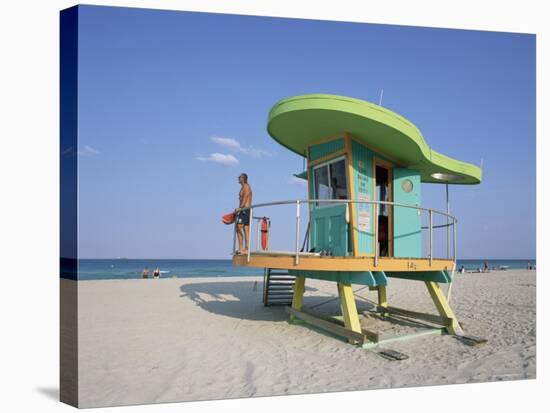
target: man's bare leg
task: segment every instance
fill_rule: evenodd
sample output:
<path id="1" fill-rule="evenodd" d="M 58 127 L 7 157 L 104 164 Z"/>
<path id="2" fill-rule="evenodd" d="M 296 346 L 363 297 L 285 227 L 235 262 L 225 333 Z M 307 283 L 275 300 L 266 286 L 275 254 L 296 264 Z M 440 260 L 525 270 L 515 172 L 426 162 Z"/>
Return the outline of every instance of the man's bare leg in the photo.
<path id="1" fill-rule="evenodd" d="M 247 252 L 250 246 L 249 247 L 250 233 L 250 226 L 248 225 L 244 225 L 244 231 L 245 244 L 246 246 L 244 252 Z"/>
<path id="2" fill-rule="evenodd" d="M 244 252 L 243 247 L 243 224 L 237 224 L 236 227 L 238 242 L 238 248 L 237 252 L 239 253 L 243 253 Z"/>

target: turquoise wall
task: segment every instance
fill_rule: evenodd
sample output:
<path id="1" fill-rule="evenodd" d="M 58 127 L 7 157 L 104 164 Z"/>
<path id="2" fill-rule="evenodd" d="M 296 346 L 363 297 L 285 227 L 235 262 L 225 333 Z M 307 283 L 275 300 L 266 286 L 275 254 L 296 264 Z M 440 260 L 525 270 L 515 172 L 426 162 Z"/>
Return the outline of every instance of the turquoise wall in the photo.
<path id="1" fill-rule="evenodd" d="M 350 226 L 345 222 L 345 205 L 318 208 L 311 204 L 310 209 L 311 224 L 310 233 L 310 245 L 317 251 L 330 249 L 335 256 L 343 256 L 348 255 L 351 248 L 348 231 Z M 421 217 L 415 209 L 393 207 L 393 249 L 395 257 L 422 257 L 422 242 Z M 357 141 L 352 140 L 352 175 L 354 191 L 351 198 L 355 200 L 371 201 L 375 199 L 375 194 L 373 190 L 373 167 L 374 157 L 393 163 L 383 156 L 371 150 Z M 393 167 L 393 202 L 421 205 L 421 189 L 420 174 L 418 170 Z M 374 219 L 373 215 L 374 207 L 370 204 L 355 204 L 355 229 L 359 254 L 374 254 Z M 344 138 L 309 147 L 310 161 L 327 156 L 344 148 Z M 402 187 L 402 182 L 407 179 L 411 180 L 413 187 L 412 192 L 405 192 Z M 309 192 L 310 198 L 314 198 L 314 184 L 310 181 Z M 309 179 L 314 180 L 313 167 L 309 167 Z"/>
<path id="2" fill-rule="evenodd" d="M 394 257 L 421 257 L 422 242 L 421 223 L 421 217 L 415 209 L 393 207 L 393 225 Z M 358 200 L 364 199 L 375 200 L 373 189 L 373 167 L 374 157 L 381 159 L 392 164 L 388 159 L 352 139 L 353 176 L 355 193 L 352 198 Z M 417 205 L 421 205 L 420 192 L 421 184 L 419 171 L 406 168 L 400 168 L 393 166 L 393 202 Z M 374 221 L 373 212 L 374 208 L 372 205 L 356 204 L 356 228 L 358 243 L 358 253 L 374 254 Z M 410 179 L 413 183 L 413 189 L 409 194 L 402 190 L 401 184 L 404 179 Z"/>
<path id="3" fill-rule="evenodd" d="M 355 191 L 351 198 L 355 200 L 374 200 L 373 187 L 373 152 L 363 145 L 352 139 L 353 186 Z M 374 253 L 374 235 L 373 206 L 368 204 L 356 204 L 355 213 L 356 226 L 354 229 L 357 235 L 358 252 L 368 254 Z"/>
<path id="4" fill-rule="evenodd" d="M 344 138 L 340 138 L 323 143 L 316 145 L 311 146 L 309 149 L 309 160 L 314 161 L 323 157 L 331 154 L 337 151 L 344 149 Z"/>

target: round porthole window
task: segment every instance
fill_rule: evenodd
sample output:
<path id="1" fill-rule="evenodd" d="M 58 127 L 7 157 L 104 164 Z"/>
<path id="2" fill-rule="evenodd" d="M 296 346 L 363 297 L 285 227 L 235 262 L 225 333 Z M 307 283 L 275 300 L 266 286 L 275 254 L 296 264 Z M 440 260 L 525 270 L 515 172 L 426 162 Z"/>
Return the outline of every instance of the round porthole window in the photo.
<path id="1" fill-rule="evenodd" d="M 408 193 L 412 191 L 413 189 L 413 183 L 410 179 L 406 179 L 402 181 L 401 186 L 403 190 L 403 191 Z"/>

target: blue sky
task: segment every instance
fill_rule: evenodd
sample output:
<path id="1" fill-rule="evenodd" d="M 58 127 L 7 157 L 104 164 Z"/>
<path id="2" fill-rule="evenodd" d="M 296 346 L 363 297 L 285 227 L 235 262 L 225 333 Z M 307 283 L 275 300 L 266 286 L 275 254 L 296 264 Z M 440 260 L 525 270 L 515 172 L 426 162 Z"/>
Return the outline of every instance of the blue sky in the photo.
<path id="1" fill-rule="evenodd" d="M 195 13 L 85 6 L 80 9 L 79 60 L 79 251 L 82 258 L 118 257 L 153 258 L 229 258 L 233 231 L 219 222 L 221 215 L 237 207 L 238 173 L 248 172 L 255 203 L 307 197 L 305 186 L 292 180 L 292 174 L 302 170 L 302 159 L 274 142 L 265 131 L 268 109 L 281 98 L 308 93 L 333 93 L 377 102 L 383 88 L 383 105 L 413 121 L 433 149 L 452 157 L 479 165 L 483 158 L 483 180 L 480 186 L 451 186 L 451 211 L 458 219 L 458 258 L 535 258 L 535 39 L 534 35 Z M 293 220 L 290 209 L 277 212 L 265 210 L 274 219 L 273 240 L 278 247 L 291 249 Z M 445 210 L 445 186 L 423 184 L 422 206 Z"/>

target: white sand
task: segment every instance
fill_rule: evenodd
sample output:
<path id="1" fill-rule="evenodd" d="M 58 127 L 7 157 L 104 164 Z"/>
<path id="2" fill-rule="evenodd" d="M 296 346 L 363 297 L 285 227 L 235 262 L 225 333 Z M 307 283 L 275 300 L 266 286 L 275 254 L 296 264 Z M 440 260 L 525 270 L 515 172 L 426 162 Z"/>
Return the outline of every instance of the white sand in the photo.
<path id="1" fill-rule="evenodd" d="M 510 271 L 457 275 L 452 291 L 451 305 L 468 334 L 487 338 L 489 343 L 470 348 L 449 335 L 422 337 L 382 346 L 406 353 L 410 358 L 404 361 L 387 361 L 373 351 L 358 348 L 299 325 L 288 324 L 287 315 L 282 307 L 263 308 L 261 278 L 204 278 L 143 280 L 79 281 L 79 406 L 86 407 L 307 393 L 535 378 L 535 271 Z M 390 305 L 437 314 L 424 285 L 420 282 L 390 279 L 388 295 Z M 332 283 L 308 279 L 304 309 L 335 296 L 337 287 Z M 365 288 L 356 294 L 359 312 L 370 309 L 371 304 L 363 299 L 376 300 L 376 293 Z M 337 315 L 339 309 L 337 300 L 310 311 Z M 362 323 L 367 326 L 376 321 L 363 318 Z"/>

